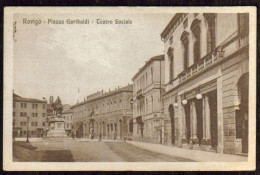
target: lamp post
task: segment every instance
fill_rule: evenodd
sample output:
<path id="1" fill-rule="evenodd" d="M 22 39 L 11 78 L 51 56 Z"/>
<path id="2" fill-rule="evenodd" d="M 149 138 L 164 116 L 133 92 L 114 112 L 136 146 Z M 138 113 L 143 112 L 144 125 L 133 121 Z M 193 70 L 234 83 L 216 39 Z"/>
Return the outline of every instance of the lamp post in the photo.
<path id="1" fill-rule="evenodd" d="M 27 116 L 27 138 L 26 142 L 29 142 L 29 116 Z"/>

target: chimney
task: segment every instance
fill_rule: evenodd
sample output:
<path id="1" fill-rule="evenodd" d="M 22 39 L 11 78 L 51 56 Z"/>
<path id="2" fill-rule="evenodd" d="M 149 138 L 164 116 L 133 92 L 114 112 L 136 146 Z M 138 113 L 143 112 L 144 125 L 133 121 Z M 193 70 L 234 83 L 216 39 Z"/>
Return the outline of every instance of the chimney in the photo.
<path id="1" fill-rule="evenodd" d="M 43 101 L 47 101 L 45 97 L 43 97 Z"/>

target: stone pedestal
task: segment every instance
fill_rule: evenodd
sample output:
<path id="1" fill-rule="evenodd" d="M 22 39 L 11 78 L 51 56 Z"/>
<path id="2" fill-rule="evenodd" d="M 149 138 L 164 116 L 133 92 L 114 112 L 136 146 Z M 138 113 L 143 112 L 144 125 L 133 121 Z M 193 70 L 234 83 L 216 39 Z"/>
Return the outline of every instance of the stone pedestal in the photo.
<path id="1" fill-rule="evenodd" d="M 54 138 L 67 137 L 66 132 L 65 134 L 65 129 L 64 122 L 65 124 L 65 119 L 62 118 L 57 116 L 53 116 L 49 121 L 49 129 L 47 133 L 47 138 Z"/>

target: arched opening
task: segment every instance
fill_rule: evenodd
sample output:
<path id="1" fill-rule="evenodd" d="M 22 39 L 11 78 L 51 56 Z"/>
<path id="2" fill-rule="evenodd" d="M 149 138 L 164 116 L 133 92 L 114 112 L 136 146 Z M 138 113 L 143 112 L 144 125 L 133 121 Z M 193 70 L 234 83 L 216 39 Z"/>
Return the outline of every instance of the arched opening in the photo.
<path id="1" fill-rule="evenodd" d="M 248 153 L 248 107 L 249 89 L 249 73 L 244 73 L 240 78 L 237 84 L 240 101 L 239 109 L 236 113 L 236 132 L 237 130 L 236 136 L 237 138 L 241 138 L 242 140 L 242 153 Z"/>
<path id="2" fill-rule="evenodd" d="M 182 33 L 182 34 L 180 39 L 182 43 L 183 47 L 183 67 L 185 71 L 189 66 L 189 41 L 188 36 L 189 38 L 189 33 L 185 31 Z"/>
<path id="3" fill-rule="evenodd" d="M 129 132 L 132 133 L 133 131 L 133 119 L 130 119 L 129 124 Z"/>
<path id="4" fill-rule="evenodd" d="M 106 133 L 105 122 L 103 122 L 102 125 L 102 132 L 103 130 L 102 134 L 102 138 L 104 138 L 106 134 L 105 131 Z"/>
<path id="5" fill-rule="evenodd" d="M 194 53 L 194 63 L 197 63 L 199 61 L 200 57 L 200 49 L 201 41 L 200 36 L 201 38 L 200 33 L 201 33 L 200 30 L 200 20 L 196 19 L 192 22 L 191 26 L 191 30 L 193 34 L 194 40 L 193 55 Z"/>
<path id="6" fill-rule="evenodd" d="M 122 132 L 123 134 L 122 129 L 122 120 L 120 118 L 119 123 L 119 138 L 122 139 Z"/>
<path id="7" fill-rule="evenodd" d="M 174 109 L 172 105 L 169 106 L 169 111 L 171 122 L 171 142 L 174 146 L 175 142 L 175 129 L 174 114 Z"/>

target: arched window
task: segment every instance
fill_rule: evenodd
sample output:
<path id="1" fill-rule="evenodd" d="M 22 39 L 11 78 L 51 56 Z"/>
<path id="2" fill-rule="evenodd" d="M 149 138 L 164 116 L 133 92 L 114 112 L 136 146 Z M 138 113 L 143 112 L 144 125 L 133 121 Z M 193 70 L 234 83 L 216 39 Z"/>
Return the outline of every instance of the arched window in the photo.
<path id="1" fill-rule="evenodd" d="M 173 49 L 171 48 L 169 48 L 167 54 L 168 54 L 169 62 L 169 80 L 172 81 L 174 77 L 173 66 Z"/>
<path id="2" fill-rule="evenodd" d="M 216 47 L 215 34 L 215 22 L 216 14 L 212 13 L 204 13 L 203 16 L 205 17 L 207 26 L 207 53 L 208 53 L 212 52 L 215 48 Z"/>
<path id="3" fill-rule="evenodd" d="M 200 57 L 200 46 L 201 48 L 200 40 L 200 20 L 196 19 L 192 22 L 191 26 L 191 30 L 193 34 L 194 38 L 194 45 L 193 49 L 194 57 L 194 63 L 197 63 L 199 61 Z"/>
<path id="4" fill-rule="evenodd" d="M 181 39 L 183 47 L 183 64 L 184 70 L 188 68 L 189 66 L 189 57 L 188 59 L 189 55 L 189 38 L 188 40 L 189 33 L 185 31 L 184 30 L 183 34 L 182 34 L 180 39 Z"/>

